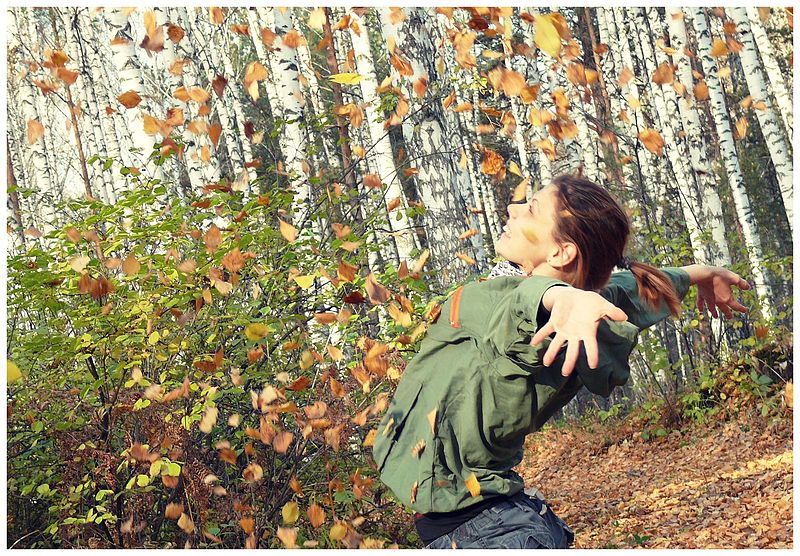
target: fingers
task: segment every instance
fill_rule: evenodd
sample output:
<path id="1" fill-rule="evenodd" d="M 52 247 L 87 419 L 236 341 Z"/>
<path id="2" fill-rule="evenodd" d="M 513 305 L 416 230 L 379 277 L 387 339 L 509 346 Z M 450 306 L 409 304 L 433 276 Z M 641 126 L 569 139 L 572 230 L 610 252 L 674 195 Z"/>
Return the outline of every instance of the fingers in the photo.
<path id="1" fill-rule="evenodd" d="M 617 321 L 628 321 L 628 316 L 624 311 L 618 307 L 611 305 L 612 309 L 607 312 L 606 316 L 612 320 Z"/>
<path id="2" fill-rule="evenodd" d="M 739 312 L 747 312 L 748 308 L 737 301 L 736 300 L 732 300 L 729 304 L 730 307 L 735 310 Z"/>
<path id="3" fill-rule="evenodd" d="M 598 345 L 595 337 L 590 336 L 584 339 L 584 347 L 586 352 L 587 360 L 588 364 L 591 369 L 596 369 L 598 365 L 599 358 L 598 349 Z"/>
<path id="4" fill-rule="evenodd" d="M 733 315 L 728 305 L 724 304 L 720 304 L 719 307 L 726 318 L 727 319 L 732 319 Z"/>
<path id="5" fill-rule="evenodd" d="M 550 366 L 556 357 L 562 346 L 567 340 L 565 336 L 559 333 L 558 332 L 551 342 L 544 356 L 542 361 L 545 366 Z"/>
<path id="6" fill-rule="evenodd" d="M 567 350 L 564 363 L 562 367 L 562 376 L 569 376 L 573 370 L 578 358 L 580 351 L 579 347 L 580 345 L 580 341 L 575 341 L 573 342 L 568 342 L 567 346 Z"/>
<path id="7" fill-rule="evenodd" d="M 739 280 L 738 287 L 743 290 L 749 290 L 751 289 L 751 285 L 745 280 L 740 277 Z"/>
<path id="8" fill-rule="evenodd" d="M 554 326 L 550 320 L 544 326 L 537 331 L 531 339 L 530 344 L 535 345 L 541 343 L 545 339 L 552 333 L 554 332 Z"/>

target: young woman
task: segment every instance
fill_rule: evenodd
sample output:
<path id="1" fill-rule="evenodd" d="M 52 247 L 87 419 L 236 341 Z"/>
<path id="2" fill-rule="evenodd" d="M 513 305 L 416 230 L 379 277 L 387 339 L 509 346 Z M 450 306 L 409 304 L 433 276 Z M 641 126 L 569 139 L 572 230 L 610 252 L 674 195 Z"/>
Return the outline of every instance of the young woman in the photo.
<path id="1" fill-rule="evenodd" d="M 538 429 L 583 387 L 607 397 L 614 387 L 625 383 L 629 374 L 628 360 L 639 331 L 679 311 L 679 303 L 692 283 L 698 285 L 698 308 L 706 305 L 715 317 L 717 306 L 730 318 L 732 310 L 747 310 L 732 297 L 731 286 L 749 290 L 749 285 L 736 274 L 722 268 L 697 265 L 660 269 L 622 257 L 631 227 L 621 206 L 601 187 L 586 179 L 562 174 L 525 204 L 510 204 L 508 222 L 495 250 L 510 262 L 495 267 L 488 280 L 470 283 L 457 289 L 445 304 L 414 358 L 407 367 L 378 430 L 372 453 L 382 480 L 405 505 L 415 510 L 417 531 L 427 548 L 568 548 L 574 534 L 540 498 L 526 496 L 522 479 L 512 468 L 521 462 L 525 435 Z M 629 271 L 610 274 L 614 266 L 623 266 Z"/>

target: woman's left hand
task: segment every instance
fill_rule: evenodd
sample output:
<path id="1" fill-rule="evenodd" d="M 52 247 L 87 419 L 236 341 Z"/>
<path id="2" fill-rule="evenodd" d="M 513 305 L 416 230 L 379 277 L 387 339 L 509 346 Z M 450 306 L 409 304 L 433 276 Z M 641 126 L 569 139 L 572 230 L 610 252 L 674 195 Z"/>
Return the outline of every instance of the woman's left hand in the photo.
<path id="1" fill-rule="evenodd" d="M 684 268 L 689 275 L 692 283 L 698 287 L 697 300 L 697 309 L 702 312 L 706 306 L 713 317 L 718 318 L 717 308 L 729 319 L 733 318 L 732 309 L 741 312 L 748 312 L 747 308 L 735 299 L 733 289 L 735 287 L 742 290 L 751 290 L 751 285 L 737 274 L 725 268 L 702 265 L 690 265 Z"/>

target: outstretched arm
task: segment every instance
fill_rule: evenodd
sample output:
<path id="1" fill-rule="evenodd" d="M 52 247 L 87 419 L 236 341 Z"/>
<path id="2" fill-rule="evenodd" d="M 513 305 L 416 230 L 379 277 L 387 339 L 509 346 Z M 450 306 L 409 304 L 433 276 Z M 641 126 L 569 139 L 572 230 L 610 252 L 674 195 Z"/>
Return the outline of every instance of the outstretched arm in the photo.
<path id="1" fill-rule="evenodd" d="M 717 307 L 729 319 L 733 317 L 731 309 L 744 313 L 748 309 L 735 299 L 733 293 L 733 286 L 743 290 L 751 290 L 751 285 L 737 274 L 725 268 L 705 265 L 693 264 L 681 268 L 689 275 L 690 283 L 698 287 L 697 307 L 701 312 L 706 306 L 714 318 L 718 317 Z"/>

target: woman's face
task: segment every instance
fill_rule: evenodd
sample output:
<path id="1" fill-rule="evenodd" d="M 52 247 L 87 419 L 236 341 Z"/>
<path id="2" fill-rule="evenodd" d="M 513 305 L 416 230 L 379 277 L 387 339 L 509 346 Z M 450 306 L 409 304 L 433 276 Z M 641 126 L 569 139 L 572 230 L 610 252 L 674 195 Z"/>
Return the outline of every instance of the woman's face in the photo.
<path id="1" fill-rule="evenodd" d="M 510 261 L 518 264 L 527 275 L 531 273 L 553 275 L 548 260 L 552 262 L 554 257 L 558 257 L 562 249 L 553 238 L 555 229 L 555 218 L 557 207 L 557 200 L 554 186 L 548 185 L 540 190 L 526 203 L 513 203 L 508 205 L 509 218 L 496 245 L 496 252 Z"/>

